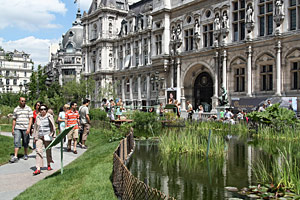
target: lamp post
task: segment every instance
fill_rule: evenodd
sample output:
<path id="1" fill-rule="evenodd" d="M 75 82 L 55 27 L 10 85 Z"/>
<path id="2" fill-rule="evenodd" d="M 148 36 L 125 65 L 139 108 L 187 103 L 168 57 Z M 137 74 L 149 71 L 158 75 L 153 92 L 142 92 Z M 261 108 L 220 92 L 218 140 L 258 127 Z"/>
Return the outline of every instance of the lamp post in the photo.
<path id="1" fill-rule="evenodd" d="M 157 106 L 159 104 L 158 100 L 159 94 L 159 82 L 164 80 L 164 78 L 159 78 L 159 71 L 156 71 L 155 74 L 155 76 L 150 79 L 151 83 L 154 84 L 155 84 L 156 94 L 156 102 Z"/>

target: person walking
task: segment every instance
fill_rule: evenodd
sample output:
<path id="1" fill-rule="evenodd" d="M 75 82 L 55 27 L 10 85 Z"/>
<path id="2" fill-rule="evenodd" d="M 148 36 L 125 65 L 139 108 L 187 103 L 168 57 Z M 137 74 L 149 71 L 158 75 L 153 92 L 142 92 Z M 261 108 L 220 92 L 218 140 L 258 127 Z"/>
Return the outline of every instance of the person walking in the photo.
<path id="1" fill-rule="evenodd" d="M 80 139 L 79 141 L 81 145 L 81 148 L 86 149 L 87 149 L 87 145 L 86 147 L 85 143 L 90 130 L 90 123 L 89 110 L 88 108 L 90 101 L 89 99 L 85 99 L 83 102 L 83 104 L 79 109 L 80 123 L 82 127 L 84 133 L 80 134 Z"/>
<path id="2" fill-rule="evenodd" d="M 199 120 L 202 120 L 202 115 L 204 111 L 204 109 L 202 105 L 199 105 L 198 109 L 199 115 Z"/>
<path id="3" fill-rule="evenodd" d="M 33 112 L 33 119 L 31 131 L 31 136 L 33 132 L 33 126 L 35 122 L 36 118 L 39 113 L 39 109 L 41 102 L 39 101 L 37 101 L 34 106 L 35 110 Z M 34 139 L 33 142 L 33 150 L 36 149 L 36 145 Z"/>
<path id="4" fill-rule="evenodd" d="M 193 107 L 191 103 L 189 102 L 191 101 L 187 101 L 188 108 L 187 113 L 188 111 L 188 120 L 192 120 L 193 111 Z"/>
<path id="5" fill-rule="evenodd" d="M 30 131 L 32 124 L 33 113 L 31 108 L 30 107 L 26 105 L 26 100 L 24 97 L 20 97 L 19 102 L 19 106 L 17 106 L 14 110 L 13 115 L 12 130 L 12 134 L 14 137 L 14 156 L 9 160 L 12 164 L 18 161 L 18 157 L 17 157 L 19 149 L 21 148 L 21 138 L 22 138 L 24 149 L 24 160 L 28 160 L 28 147 L 30 136 L 29 138 Z"/>
<path id="6" fill-rule="evenodd" d="M 45 104 L 41 104 L 39 109 L 40 113 L 36 118 L 36 122 L 34 125 L 34 129 L 33 133 L 34 139 L 36 143 L 36 169 L 33 173 L 33 175 L 37 175 L 41 173 L 41 167 L 43 167 L 43 146 L 46 148 L 51 143 L 52 139 L 56 137 L 56 129 L 54 119 L 52 114 L 48 113 L 48 108 Z M 48 171 L 52 170 L 50 163 L 53 163 L 51 149 L 46 150 L 47 164 L 47 169 Z"/>
<path id="7" fill-rule="evenodd" d="M 76 146 L 77 144 L 78 134 L 79 124 L 80 126 L 79 118 L 79 114 L 77 110 L 76 111 L 77 106 L 77 103 L 75 102 L 71 102 L 70 106 L 70 110 L 67 111 L 65 115 L 65 121 L 66 127 L 69 127 L 74 125 L 73 129 L 69 132 L 67 136 L 68 138 L 68 144 L 67 151 L 70 152 L 71 150 L 71 146 L 72 138 L 74 143 L 73 153 L 76 154 L 77 154 Z"/>
<path id="8" fill-rule="evenodd" d="M 65 128 L 65 115 L 68 110 L 69 106 L 68 104 L 65 104 L 62 109 L 63 110 L 60 110 L 58 118 L 59 126 L 59 133 L 63 132 L 63 131 Z M 66 137 L 65 136 L 64 141 L 66 141 Z"/>

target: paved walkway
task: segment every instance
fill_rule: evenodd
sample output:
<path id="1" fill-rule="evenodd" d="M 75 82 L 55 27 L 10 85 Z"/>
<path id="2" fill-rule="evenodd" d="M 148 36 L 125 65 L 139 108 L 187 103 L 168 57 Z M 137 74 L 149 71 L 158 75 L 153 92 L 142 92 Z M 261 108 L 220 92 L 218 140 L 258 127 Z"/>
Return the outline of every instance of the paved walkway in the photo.
<path id="1" fill-rule="evenodd" d="M 29 160 L 23 160 L 21 157 L 17 163 L 10 163 L 0 166 L 0 200 L 10 200 L 17 196 L 24 191 L 29 187 L 60 169 L 60 143 L 58 145 L 52 148 L 52 155 L 54 162 L 51 166 L 54 169 L 50 171 L 46 171 L 46 167 L 47 161 L 46 163 L 45 152 L 44 155 L 44 163 L 45 167 L 42 169 L 42 173 L 36 176 L 32 176 L 35 169 L 35 156 L 36 154 L 34 150 L 29 156 Z M 72 152 L 64 152 L 63 156 L 63 160 L 64 166 L 67 165 L 74 160 L 84 153 L 85 150 L 81 149 L 82 148 L 77 148 L 78 153 L 77 155 Z M 12 136 L 11 133 L 4 132 L 0 132 L 1 135 Z M 64 143 L 64 150 L 66 150 L 66 146 Z M 32 138 L 30 143 L 32 146 Z"/>

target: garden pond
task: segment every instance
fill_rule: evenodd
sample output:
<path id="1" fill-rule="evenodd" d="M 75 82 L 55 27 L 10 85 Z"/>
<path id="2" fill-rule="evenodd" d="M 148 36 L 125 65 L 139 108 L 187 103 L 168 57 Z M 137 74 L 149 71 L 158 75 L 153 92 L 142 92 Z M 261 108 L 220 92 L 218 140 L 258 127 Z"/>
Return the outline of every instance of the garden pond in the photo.
<path id="1" fill-rule="evenodd" d="M 270 163 L 275 160 L 277 160 L 276 156 L 272 155 L 272 149 L 276 149 L 276 143 L 271 145 L 267 143 L 262 144 L 258 141 L 253 141 L 249 139 L 229 136 L 225 146 L 225 153 L 224 157 L 217 159 L 207 159 L 194 154 L 166 155 L 162 153 L 159 149 L 158 141 L 148 140 L 144 140 L 136 141 L 135 151 L 129 161 L 127 165 L 132 174 L 140 180 L 145 181 L 152 187 L 161 191 L 165 194 L 180 200 L 188 200 L 203 199 L 207 200 L 230 199 L 252 199 L 233 191 L 226 189 L 226 187 L 232 187 L 240 189 L 258 184 L 256 179 L 254 166 L 259 162 Z M 270 164 L 266 169 L 271 170 Z"/>

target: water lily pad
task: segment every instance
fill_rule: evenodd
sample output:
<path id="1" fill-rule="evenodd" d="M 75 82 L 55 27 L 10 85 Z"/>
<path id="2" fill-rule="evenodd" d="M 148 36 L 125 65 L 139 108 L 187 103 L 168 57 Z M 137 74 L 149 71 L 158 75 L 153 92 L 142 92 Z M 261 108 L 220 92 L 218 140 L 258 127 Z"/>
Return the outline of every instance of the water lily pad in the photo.
<path id="1" fill-rule="evenodd" d="M 226 190 L 233 192 L 237 192 L 238 190 L 238 188 L 234 187 L 225 187 Z"/>
<path id="2" fill-rule="evenodd" d="M 250 198 L 261 198 L 259 196 L 254 194 L 251 194 L 247 196 Z"/>

